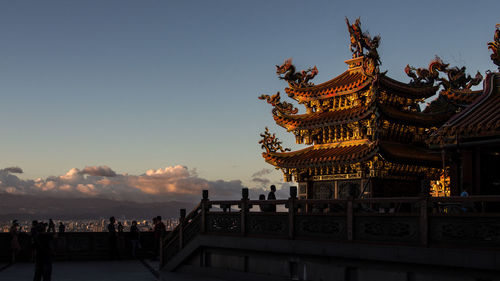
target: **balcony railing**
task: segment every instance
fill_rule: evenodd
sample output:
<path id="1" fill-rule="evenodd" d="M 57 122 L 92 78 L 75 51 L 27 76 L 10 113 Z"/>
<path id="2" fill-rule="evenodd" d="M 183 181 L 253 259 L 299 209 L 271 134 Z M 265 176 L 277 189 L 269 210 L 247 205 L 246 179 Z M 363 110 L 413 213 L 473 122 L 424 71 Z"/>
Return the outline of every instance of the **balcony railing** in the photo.
<path id="1" fill-rule="evenodd" d="M 203 191 L 203 198 L 198 206 L 187 216 L 185 210 L 181 210 L 180 223 L 162 242 L 161 267 L 173 257 L 198 234 L 256 237 L 283 239 L 319 240 L 351 243 L 355 242 L 379 244 L 391 244 L 424 247 L 487 248 L 500 248 L 500 196 L 480 196 L 439 198 L 423 197 L 382 198 L 332 200 L 297 200 L 296 195 L 296 187 L 291 187 L 289 200 L 248 200 L 248 189 L 243 189 L 241 200 L 212 201 L 208 199 L 208 191 Z"/>

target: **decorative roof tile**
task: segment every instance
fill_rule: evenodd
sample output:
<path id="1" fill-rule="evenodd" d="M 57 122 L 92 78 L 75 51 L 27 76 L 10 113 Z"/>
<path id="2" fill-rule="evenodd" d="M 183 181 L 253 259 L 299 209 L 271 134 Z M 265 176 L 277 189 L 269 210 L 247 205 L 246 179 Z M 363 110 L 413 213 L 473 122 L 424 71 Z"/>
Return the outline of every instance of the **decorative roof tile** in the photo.
<path id="1" fill-rule="evenodd" d="M 297 129 L 309 129 L 330 126 L 352 122 L 363 119 L 373 113 L 375 108 L 374 106 L 357 106 L 359 107 L 349 108 L 333 111 L 317 112 L 308 114 L 294 115 L 274 115 L 274 118 L 277 124 L 285 128 L 290 131 Z"/>
<path id="2" fill-rule="evenodd" d="M 327 82 L 309 87 L 291 87 L 285 89 L 286 93 L 291 97 L 299 101 L 308 101 L 328 98 L 330 97 L 348 94 L 362 89 L 371 83 L 372 79 L 364 75 L 359 71 L 348 70 Z"/>
<path id="3" fill-rule="evenodd" d="M 452 115 L 453 113 L 446 112 L 436 113 L 428 113 L 418 112 L 404 111 L 387 105 L 379 104 L 380 111 L 385 117 L 395 121 L 404 121 L 404 123 L 419 126 L 425 127 L 434 126 L 440 126 L 446 122 Z"/>
<path id="4" fill-rule="evenodd" d="M 485 84 L 484 93 L 465 109 L 455 115 L 436 132 L 431 137 L 430 142 L 435 143 L 446 143 L 455 142 L 457 138 L 461 139 L 496 136 L 500 136 L 500 73 L 489 73 L 485 80 Z"/>
<path id="5" fill-rule="evenodd" d="M 263 153 L 263 156 L 268 163 L 281 168 L 300 168 L 315 167 L 329 165 L 358 163 L 369 159 L 378 154 L 382 155 L 386 159 L 395 163 L 414 164 L 421 164 L 433 167 L 440 167 L 441 163 L 441 159 L 440 154 L 414 145 L 380 141 L 374 142 L 365 140 L 349 143 L 336 143 L 321 145 L 316 145 L 300 150 L 292 152 L 276 153 Z"/>
<path id="6" fill-rule="evenodd" d="M 374 143 L 367 142 L 360 142 L 349 145 L 341 143 L 335 143 L 323 145 L 315 145 L 298 151 L 283 153 L 263 153 L 263 156 L 267 162 L 275 166 L 283 168 L 300 168 L 330 164 L 351 163 L 358 162 L 371 157 L 377 152 Z"/>
<path id="7" fill-rule="evenodd" d="M 464 90 L 445 90 L 440 93 L 440 94 L 444 96 L 448 99 L 453 101 L 457 103 L 465 104 L 469 104 L 471 103 L 483 93 L 483 90 L 472 91 L 468 89 Z"/>
<path id="8" fill-rule="evenodd" d="M 408 98 L 412 99 L 416 99 L 427 98 L 432 96 L 436 93 L 440 86 L 417 86 L 404 83 L 400 82 L 389 77 L 385 75 L 380 75 L 378 80 L 381 87 L 389 90 L 393 93 L 399 96 Z"/>

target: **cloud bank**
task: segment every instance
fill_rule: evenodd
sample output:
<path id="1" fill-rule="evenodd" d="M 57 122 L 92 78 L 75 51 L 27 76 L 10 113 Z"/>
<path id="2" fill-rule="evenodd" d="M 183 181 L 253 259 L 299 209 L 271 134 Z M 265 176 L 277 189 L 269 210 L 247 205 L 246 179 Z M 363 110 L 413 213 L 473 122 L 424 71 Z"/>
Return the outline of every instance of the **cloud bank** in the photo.
<path id="1" fill-rule="evenodd" d="M 188 201 L 194 202 L 201 199 L 201 191 L 205 189 L 209 190 L 210 198 L 225 199 L 236 199 L 241 197 L 241 189 L 245 187 L 240 180 L 225 181 L 221 180 L 212 181 L 201 178 L 197 175 L 195 170 L 191 170 L 184 166 L 177 165 L 148 171 L 140 175 L 118 174 L 107 166 L 88 166 L 82 169 L 72 168 L 66 174 L 33 180 L 20 179 L 15 173 L 22 173 L 22 169 L 18 167 L 0 169 L 0 193 L 23 195 L 31 195 L 64 198 L 91 197 L 142 202 Z"/>

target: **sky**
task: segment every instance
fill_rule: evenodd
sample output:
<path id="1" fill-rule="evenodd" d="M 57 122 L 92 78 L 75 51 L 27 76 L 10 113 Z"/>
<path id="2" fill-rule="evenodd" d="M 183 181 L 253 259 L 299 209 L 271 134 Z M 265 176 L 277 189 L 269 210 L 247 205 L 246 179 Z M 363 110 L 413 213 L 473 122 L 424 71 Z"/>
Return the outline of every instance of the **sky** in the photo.
<path id="1" fill-rule="evenodd" d="M 500 6 L 500 1 L 237 1 L 175 1 L 139 0 L 34 1 L 0 1 L 0 120 L 0 192 L 80 196 L 106 196 L 121 199 L 155 200 L 157 195 L 173 198 L 188 193 L 198 193 L 201 187 L 208 187 L 221 195 L 238 194 L 242 187 L 264 188 L 271 184 L 282 186 L 282 174 L 264 162 L 258 142 L 266 125 L 282 140 L 285 146 L 299 149 L 305 146 L 295 144 L 292 134 L 274 124 L 270 106 L 256 97 L 262 94 L 274 94 L 288 86 L 275 74 L 275 65 L 291 57 L 298 68 L 303 69 L 316 65 L 320 72 L 312 82 L 322 83 L 347 70 L 343 61 L 351 57 L 348 45 L 349 35 L 343 18 L 361 18 L 363 30 L 382 38 L 379 50 L 382 62 L 381 69 L 397 80 L 409 82 L 402 69 L 408 64 L 418 67 L 426 66 L 436 54 L 453 66 L 467 66 L 469 74 L 495 69 L 485 43 L 492 40 Z"/>

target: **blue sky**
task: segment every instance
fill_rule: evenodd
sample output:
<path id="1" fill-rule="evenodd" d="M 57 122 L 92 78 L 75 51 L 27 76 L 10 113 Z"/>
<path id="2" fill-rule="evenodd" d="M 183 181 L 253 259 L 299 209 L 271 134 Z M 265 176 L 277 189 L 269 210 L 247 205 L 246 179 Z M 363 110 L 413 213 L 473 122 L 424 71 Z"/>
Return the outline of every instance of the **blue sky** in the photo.
<path id="1" fill-rule="evenodd" d="M 0 111 L 1 125 L 0 167 L 19 166 L 25 171 L 21 178 L 31 179 L 65 174 L 70 169 L 106 165 L 118 173 L 141 174 L 148 170 L 180 165 L 196 171 L 199 177 L 209 180 L 241 180 L 245 186 L 259 185 L 251 180 L 254 173 L 270 166 L 263 161 L 258 143 L 260 133 L 266 125 L 281 138 L 286 146 L 301 148 L 284 129 L 274 125 L 270 106 L 256 98 L 262 93 L 273 94 L 284 89 L 287 84 L 277 79 L 274 65 L 291 56 L 300 70 L 316 64 L 320 72 L 313 82 L 323 82 L 343 72 L 347 68 L 343 61 L 349 58 L 348 32 L 343 19 L 361 17 L 363 29 L 382 37 L 379 51 L 382 61 L 381 69 L 397 80 L 408 81 L 403 71 L 405 65 L 424 66 L 437 54 L 450 65 L 467 66 L 469 73 L 496 69 L 489 59 L 486 43 L 492 40 L 495 24 L 499 22 L 500 1 L 241 1 L 88 1 L 0 1 Z M 282 175 L 277 171 L 267 175 L 278 182 Z"/>

